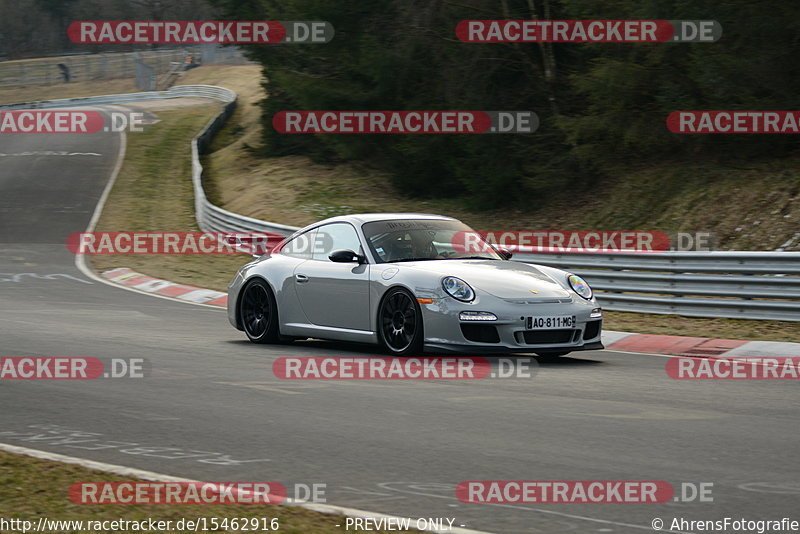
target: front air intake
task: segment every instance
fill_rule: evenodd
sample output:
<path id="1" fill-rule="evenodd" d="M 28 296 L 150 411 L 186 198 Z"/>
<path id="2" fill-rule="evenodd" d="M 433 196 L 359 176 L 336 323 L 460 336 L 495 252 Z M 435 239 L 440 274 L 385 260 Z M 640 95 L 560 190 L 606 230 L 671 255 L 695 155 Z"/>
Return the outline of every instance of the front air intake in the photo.
<path id="1" fill-rule="evenodd" d="M 602 321 L 600 320 L 593 321 L 588 321 L 585 328 L 583 338 L 585 340 L 589 340 L 595 338 L 599 335 Z"/>
<path id="2" fill-rule="evenodd" d="M 556 344 L 569 343 L 572 341 L 574 329 L 555 329 L 553 330 L 534 330 L 520 331 L 515 334 L 519 343 L 534 345 L 543 344 Z"/>
<path id="3" fill-rule="evenodd" d="M 500 340 L 498 332 L 496 327 L 492 325 L 480 324 L 460 324 L 462 333 L 466 339 L 473 342 L 486 343 L 499 343 Z"/>

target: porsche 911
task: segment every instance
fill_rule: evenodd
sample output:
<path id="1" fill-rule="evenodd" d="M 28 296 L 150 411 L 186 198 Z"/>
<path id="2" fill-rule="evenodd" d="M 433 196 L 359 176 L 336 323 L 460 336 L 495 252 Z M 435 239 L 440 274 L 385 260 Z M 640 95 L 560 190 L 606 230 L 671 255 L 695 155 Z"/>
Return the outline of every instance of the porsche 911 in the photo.
<path id="1" fill-rule="evenodd" d="M 531 353 L 554 357 L 574 351 L 601 349 L 602 312 L 588 284 L 580 276 L 551 267 L 514 261 L 510 253 L 485 242 L 479 247 L 465 247 L 460 236 L 477 233 L 463 223 L 446 215 L 402 214 L 359 214 L 334 217 L 310 225 L 289 236 L 270 251 L 240 268 L 229 286 L 228 314 L 231 325 L 244 332 L 253 343 L 274 343 L 310 338 L 379 344 L 387 353 L 402 356 L 426 351 L 472 353 Z"/>

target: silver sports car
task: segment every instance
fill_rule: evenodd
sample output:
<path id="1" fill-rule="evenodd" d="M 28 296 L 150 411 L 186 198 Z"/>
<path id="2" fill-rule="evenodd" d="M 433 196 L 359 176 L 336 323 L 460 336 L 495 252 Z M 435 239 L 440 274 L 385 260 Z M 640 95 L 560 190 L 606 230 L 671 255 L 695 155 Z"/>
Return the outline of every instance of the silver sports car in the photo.
<path id="1" fill-rule="evenodd" d="M 307 226 L 284 240 L 270 252 L 241 267 L 229 286 L 228 315 L 232 325 L 245 332 L 254 343 L 272 343 L 308 337 L 379 344 L 393 355 L 406 355 L 426 350 L 468 352 L 531 352 L 552 357 L 578 350 L 601 349 L 601 311 L 587 283 L 578 276 L 553 268 L 508 260 L 512 254 L 486 245 L 478 248 L 458 246 L 465 232 L 477 235 L 467 226 L 454 218 L 422 214 L 361 214 L 335 217 Z"/>

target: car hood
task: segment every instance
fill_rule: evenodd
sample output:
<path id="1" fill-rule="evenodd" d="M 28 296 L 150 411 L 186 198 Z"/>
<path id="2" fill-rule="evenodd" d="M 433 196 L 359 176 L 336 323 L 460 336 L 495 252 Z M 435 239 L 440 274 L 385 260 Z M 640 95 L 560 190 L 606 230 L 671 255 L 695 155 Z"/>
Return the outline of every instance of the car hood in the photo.
<path id="1" fill-rule="evenodd" d="M 431 260 L 407 263 L 406 266 L 444 276 L 455 276 L 470 284 L 473 288 L 481 290 L 503 299 L 518 299 L 535 300 L 551 298 L 571 298 L 570 293 L 554 280 L 533 265 L 518 262 L 495 260 Z"/>

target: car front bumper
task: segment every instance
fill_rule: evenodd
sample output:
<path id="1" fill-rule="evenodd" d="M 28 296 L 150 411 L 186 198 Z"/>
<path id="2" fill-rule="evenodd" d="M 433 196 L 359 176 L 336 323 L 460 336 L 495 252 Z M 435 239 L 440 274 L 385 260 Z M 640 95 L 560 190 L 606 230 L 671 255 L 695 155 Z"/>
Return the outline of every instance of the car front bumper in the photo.
<path id="1" fill-rule="evenodd" d="M 480 353 L 524 352 L 545 354 L 601 349 L 602 316 L 592 318 L 593 310 L 599 309 L 595 299 L 588 301 L 575 297 L 554 302 L 544 300 L 502 299 L 483 293 L 471 303 L 463 303 L 451 298 L 434 299 L 433 303 L 421 305 L 425 332 L 425 348 L 429 351 Z M 574 323 L 566 327 L 536 328 L 536 319 L 544 317 L 574 317 Z M 498 318 L 494 321 L 463 321 L 459 317 L 461 311 L 483 311 L 492 313 Z"/>

